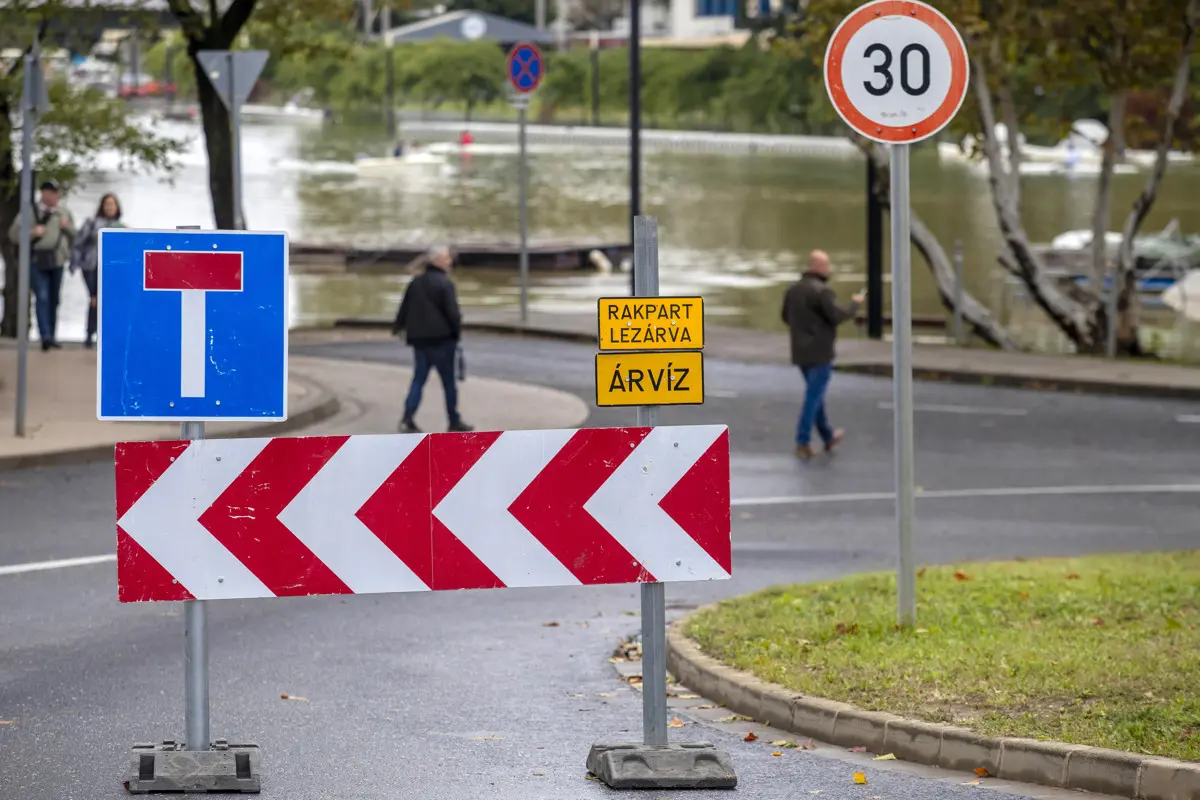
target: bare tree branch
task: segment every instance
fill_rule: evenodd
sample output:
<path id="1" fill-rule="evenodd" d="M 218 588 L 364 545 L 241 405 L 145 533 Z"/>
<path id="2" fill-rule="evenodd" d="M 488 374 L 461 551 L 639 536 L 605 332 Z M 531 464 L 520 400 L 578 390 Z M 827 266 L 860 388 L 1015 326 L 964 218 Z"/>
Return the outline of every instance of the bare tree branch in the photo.
<path id="1" fill-rule="evenodd" d="M 958 279 L 956 271 L 936 236 L 923 222 L 917 214 L 910 210 L 910 236 L 912 243 L 921 254 L 932 272 L 942 304 L 949 310 L 953 310 Z M 1021 349 L 987 307 L 964 290 L 962 294 L 962 316 L 980 337 L 989 344 L 1005 350 L 1016 350 Z M 864 155 L 872 161 L 877 169 L 877 174 L 883 177 L 879 184 L 872 188 L 878 201 L 890 211 L 890 199 L 887 183 L 890 179 L 888 159 L 883 147 L 862 137 L 851 136 L 852 140 Z"/>
<path id="2" fill-rule="evenodd" d="M 1094 284 L 1097 288 L 1102 286 L 1107 273 L 1107 245 L 1106 236 L 1111 216 L 1111 205 L 1113 189 L 1113 173 L 1119 149 L 1122 143 L 1128 93 L 1123 90 L 1111 93 L 1108 122 L 1109 134 L 1103 145 L 1103 154 L 1099 178 L 1099 185 L 1092 220 L 1092 269 Z"/>
<path id="3" fill-rule="evenodd" d="M 989 180 L 1001 234 L 1015 265 L 1003 264 L 1006 269 L 1022 278 L 1037 303 L 1081 349 L 1093 349 L 1098 339 L 1091 309 L 1067 296 L 1047 273 L 1040 258 L 1033 249 L 1022 223 L 1017 200 L 1009 190 L 1009 182 L 1005 177 L 1004 165 L 995 133 L 995 113 L 984 65 L 979 60 L 971 60 L 971 77 L 981 122 L 983 148 L 989 167 Z"/>
<path id="4" fill-rule="evenodd" d="M 1192 59 L 1197 45 L 1198 28 L 1200 28 L 1200 0 L 1190 0 L 1186 10 L 1183 42 L 1163 125 L 1161 137 L 1157 147 L 1153 168 L 1142 191 L 1135 201 L 1124 223 L 1122 240 L 1118 251 L 1117 266 L 1118 288 L 1125 273 L 1133 268 L 1133 241 L 1140 227 L 1155 201 L 1159 187 L 1164 177 L 1174 133 L 1186 95 L 1190 77 Z"/>

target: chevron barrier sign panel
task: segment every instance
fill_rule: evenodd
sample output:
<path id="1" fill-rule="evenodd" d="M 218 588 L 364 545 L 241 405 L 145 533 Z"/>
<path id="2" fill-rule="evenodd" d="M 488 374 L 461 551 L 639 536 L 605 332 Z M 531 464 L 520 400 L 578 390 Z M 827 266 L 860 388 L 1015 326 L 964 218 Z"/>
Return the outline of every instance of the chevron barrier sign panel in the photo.
<path id="1" fill-rule="evenodd" d="M 708 425 L 469 433 L 444 433 L 119 443 L 115 455 L 119 601 L 130 602 L 711 580 L 731 577 L 729 440 L 726 426 Z"/>

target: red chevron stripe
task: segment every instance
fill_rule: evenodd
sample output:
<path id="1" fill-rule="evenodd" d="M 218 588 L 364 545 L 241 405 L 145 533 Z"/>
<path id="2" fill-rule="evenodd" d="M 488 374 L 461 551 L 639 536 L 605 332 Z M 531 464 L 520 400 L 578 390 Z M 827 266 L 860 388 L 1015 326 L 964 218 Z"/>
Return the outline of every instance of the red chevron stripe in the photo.
<path id="1" fill-rule="evenodd" d="M 348 437 L 274 438 L 200 517 L 198 521 L 270 589 L 277 596 L 351 593 L 350 589 L 277 519 L 278 515 L 340 448 Z"/>
<path id="2" fill-rule="evenodd" d="M 116 519 L 120 519 L 162 475 L 189 446 L 188 441 L 162 441 L 158 442 L 135 442 L 119 443 L 115 446 L 114 463 L 116 494 Z"/>
<path id="3" fill-rule="evenodd" d="M 717 438 L 706 452 L 665 496 L 659 506 L 688 534 L 728 573 L 732 573 L 729 443 L 728 430 Z M 706 498 L 705 502 L 696 502 L 696 498 Z"/>
<path id="4" fill-rule="evenodd" d="M 584 429 L 577 432 L 507 510 L 583 584 L 629 583 L 655 581 L 654 577 L 584 509 L 584 505 L 651 431 L 647 428 Z"/>
<path id="5" fill-rule="evenodd" d="M 433 582 L 430 587 L 435 590 L 493 588 L 503 588 L 504 584 L 435 516 L 431 515 L 431 539 L 433 558 Z M 501 432 L 446 434 L 430 438 L 430 509 L 434 509 L 500 436 Z"/>
<path id="6" fill-rule="evenodd" d="M 431 524 L 433 506 L 430 491 L 430 437 L 425 437 L 421 442 L 356 513 L 357 518 L 370 530 L 428 586 L 433 588 L 433 558 Z"/>
<path id="7" fill-rule="evenodd" d="M 138 602 L 150 600 L 163 601 L 178 601 L 194 599 L 193 595 L 173 578 L 168 571 L 118 525 L 117 530 L 118 602 Z"/>

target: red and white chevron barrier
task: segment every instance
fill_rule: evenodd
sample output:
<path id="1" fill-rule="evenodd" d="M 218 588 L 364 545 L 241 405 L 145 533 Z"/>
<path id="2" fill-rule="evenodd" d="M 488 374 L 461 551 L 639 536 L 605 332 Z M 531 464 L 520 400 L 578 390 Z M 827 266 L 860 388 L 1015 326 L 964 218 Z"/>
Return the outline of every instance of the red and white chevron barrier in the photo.
<path id="1" fill-rule="evenodd" d="M 115 448 L 119 600 L 126 602 L 726 579 L 731 569 L 729 445 L 726 426 L 666 427 L 121 443 Z"/>

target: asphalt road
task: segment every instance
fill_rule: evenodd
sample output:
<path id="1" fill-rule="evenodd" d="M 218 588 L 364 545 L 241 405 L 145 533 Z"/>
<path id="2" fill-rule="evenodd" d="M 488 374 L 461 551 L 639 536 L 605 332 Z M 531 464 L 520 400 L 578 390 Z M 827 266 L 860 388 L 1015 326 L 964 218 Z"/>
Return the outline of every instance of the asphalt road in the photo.
<path id="1" fill-rule="evenodd" d="M 584 777 L 583 761 L 592 742 L 640 735 L 640 696 L 618 680 L 606 659 L 621 639 L 637 630 L 637 587 L 602 587 L 210 603 L 213 734 L 264 746 L 268 798 L 589 798 L 615 794 Z M 170 604 L 118 607 L 112 563 L 5 575 L 5 565 L 110 553 L 113 548 L 112 468 L 92 465 L 0 474 L 0 723 L 0 776 L 0 798 L 118 798 L 130 743 L 182 736 L 181 607 Z M 1196 405 L 932 384 L 917 384 L 917 555 L 923 563 L 1104 551 L 1200 547 L 1195 508 L 1200 486 Z M 790 368 L 711 361 L 705 366 L 709 400 L 703 407 L 661 411 L 660 424 L 719 422 L 730 425 L 734 476 L 734 579 L 722 583 L 670 585 L 667 599 L 673 614 L 720 597 L 786 581 L 815 579 L 891 566 L 894 555 L 890 381 L 838 374 L 830 395 L 835 422 L 850 430 L 843 453 L 800 465 L 790 453 L 801 379 Z M 854 787 L 845 754 L 789 751 L 781 759 L 725 730 L 692 724 L 672 734 L 715 740 L 731 751 L 740 776 L 739 797 L 956 798 L 977 795 L 970 778 L 896 764 L 866 764 L 869 787 Z M 475 335 L 467 349 L 470 374 L 533 382 L 592 396 L 592 349 L 578 345 Z M 407 363 L 407 351 L 390 342 L 343 343 L 299 348 L 306 354 Z M 595 410 L 589 425 L 631 424 L 633 411 Z M 1016 796 L 1066 796 L 1028 787 Z M 679 798 L 681 791 L 628 795 Z"/>

